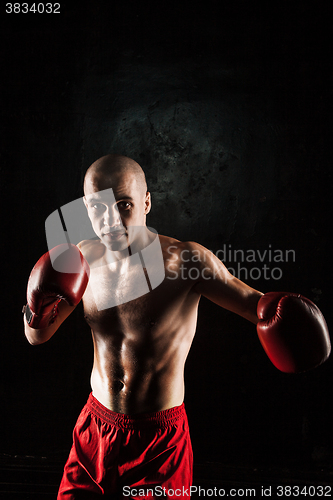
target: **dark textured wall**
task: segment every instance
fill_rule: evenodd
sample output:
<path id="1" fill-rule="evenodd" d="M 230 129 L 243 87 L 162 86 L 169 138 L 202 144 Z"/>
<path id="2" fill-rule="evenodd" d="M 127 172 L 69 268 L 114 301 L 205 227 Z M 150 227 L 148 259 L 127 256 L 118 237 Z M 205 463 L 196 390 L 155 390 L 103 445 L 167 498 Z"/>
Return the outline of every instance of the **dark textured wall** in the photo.
<path id="1" fill-rule="evenodd" d="M 60 206 L 82 195 L 82 178 L 87 167 L 100 156 L 116 151 L 136 159 L 146 172 L 154 206 L 148 222 L 157 231 L 183 240 L 192 239 L 216 252 L 224 248 L 248 250 L 295 250 L 295 259 L 279 263 L 280 279 L 265 279 L 263 273 L 250 276 L 246 282 L 262 291 L 287 290 L 300 292 L 317 302 L 331 324 L 331 282 L 329 242 L 331 198 L 330 58 L 328 11 L 318 5 L 311 8 L 300 2 L 283 2 L 258 9 L 249 2 L 207 2 L 186 7 L 183 2 L 146 8 L 127 0 L 120 4 L 104 2 L 80 2 L 80 9 L 61 4 L 61 16 L 7 16 L 2 19 L 2 77 L 3 121 L 1 154 L 2 250 L 2 328 L 1 391 L 5 431 L 0 452 L 11 455 L 39 455 L 64 459 L 71 442 L 71 429 L 88 393 L 92 356 L 90 335 L 79 308 L 49 343 L 32 348 L 23 337 L 21 310 L 30 269 L 46 249 L 44 219 Z M 251 324 L 203 300 L 200 309 L 196 336 L 186 367 L 186 403 L 189 415 L 196 460 L 249 465 L 279 464 L 292 470 L 306 466 L 332 472 L 332 361 L 311 372 L 293 377 L 278 372 L 265 357 Z M 255 264 L 243 264 L 250 272 Z"/>

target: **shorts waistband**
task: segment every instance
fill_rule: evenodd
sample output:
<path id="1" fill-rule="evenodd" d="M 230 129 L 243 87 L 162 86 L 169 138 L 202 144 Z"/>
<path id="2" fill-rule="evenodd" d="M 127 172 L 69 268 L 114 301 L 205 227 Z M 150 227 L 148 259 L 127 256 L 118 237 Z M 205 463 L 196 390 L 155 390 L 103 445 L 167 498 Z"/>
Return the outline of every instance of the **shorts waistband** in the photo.
<path id="1" fill-rule="evenodd" d="M 86 406 L 87 409 L 106 423 L 114 425 L 118 427 L 131 429 L 132 428 L 155 427 L 163 428 L 172 425 L 186 417 L 185 404 L 183 403 L 179 406 L 157 412 L 146 413 L 130 415 L 115 412 L 107 408 L 103 405 L 90 393 Z"/>

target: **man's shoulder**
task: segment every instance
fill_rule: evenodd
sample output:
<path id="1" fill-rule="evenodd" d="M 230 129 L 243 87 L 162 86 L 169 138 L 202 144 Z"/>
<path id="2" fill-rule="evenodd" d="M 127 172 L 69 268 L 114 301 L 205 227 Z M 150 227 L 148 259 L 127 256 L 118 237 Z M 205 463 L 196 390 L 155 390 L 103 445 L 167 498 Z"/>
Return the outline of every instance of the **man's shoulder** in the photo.
<path id="1" fill-rule="evenodd" d="M 84 240 L 80 241 L 76 246 L 81 250 L 79 251 L 85 251 L 90 248 L 94 248 L 101 243 L 100 239 L 95 238 L 97 239 L 92 239 Z"/>
<path id="2" fill-rule="evenodd" d="M 85 258 L 88 262 L 90 264 L 98 258 L 99 258 L 103 255 L 104 251 L 104 247 L 101 242 L 100 239 L 91 239 L 87 240 L 83 240 L 77 244 L 77 246 Z"/>
<path id="3" fill-rule="evenodd" d="M 210 253 L 210 251 L 199 243 L 192 241 L 181 241 L 171 237 L 159 235 L 161 246 L 163 251 L 170 255 L 181 255 L 182 257 L 193 256 L 202 257 L 208 253 Z"/>

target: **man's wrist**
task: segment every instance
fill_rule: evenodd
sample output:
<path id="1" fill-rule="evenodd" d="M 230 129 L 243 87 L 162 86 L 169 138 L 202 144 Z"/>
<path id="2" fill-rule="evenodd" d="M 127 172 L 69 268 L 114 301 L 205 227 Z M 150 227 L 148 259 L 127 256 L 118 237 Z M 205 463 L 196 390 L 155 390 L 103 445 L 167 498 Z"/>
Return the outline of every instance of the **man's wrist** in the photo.
<path id="1" fill-rule="evenodd" d="M 22 311 L 25 317 L 27 323 L 30 328 L 37 329 L 41 329 L 48 328 L 55 320 L 58 314 L 58 304 L 60 300 L 54 303 L 52 308 L 44 314 L 37 314 L 33 312 L 30 308 L 28 304 L 23 307 Z"/>
<path id="2" fill-rule="evenodd" d="M 22 312 L 25 316 L 26 320 L 29 326 L 33 316 L 33 314 L 28 304 L 27 304 L 23 306 Z"/>

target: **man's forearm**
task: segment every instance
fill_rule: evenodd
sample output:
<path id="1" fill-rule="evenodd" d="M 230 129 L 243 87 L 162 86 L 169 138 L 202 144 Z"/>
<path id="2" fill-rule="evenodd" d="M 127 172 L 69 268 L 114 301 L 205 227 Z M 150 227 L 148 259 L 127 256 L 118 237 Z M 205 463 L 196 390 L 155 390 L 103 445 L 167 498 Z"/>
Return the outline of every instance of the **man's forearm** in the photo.
<path id="1" fill-rule="evenodd" d="M 58 314 L 53 323 L 51 323 L 48 327 L 40 329 L 31 328 L 28 323 L 24 313 L 24 327 L 25 335 L 30 344 L 35 345 L 44 343 L 50 339 L 58 329 L 63 322 L 75 308 L 77 306 L 69 306 L 66 302 L 62 300 L 58 306 Z"/>
<path id="2" fill-rule="evenodd" d="M 27 322 L 25 315 L 24 316 L 24 329 L 25 335 L 27 339 L 31 345 L 36 345 L 41 344 L 45 342 L 51 338 L 57 329 L 59 327 L 56 325 L 57 321 L 56 321 L 47 328 L 39 329 L 35 329 L 30 327 Z"/>

